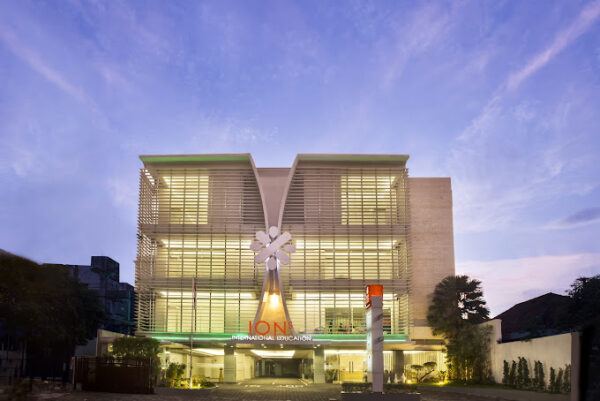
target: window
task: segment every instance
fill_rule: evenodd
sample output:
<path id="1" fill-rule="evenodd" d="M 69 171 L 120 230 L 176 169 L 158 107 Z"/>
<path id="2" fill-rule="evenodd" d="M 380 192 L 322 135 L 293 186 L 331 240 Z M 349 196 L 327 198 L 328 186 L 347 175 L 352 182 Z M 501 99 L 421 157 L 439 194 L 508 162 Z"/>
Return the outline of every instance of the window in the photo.
<path id="1" fill-rule="evenodd" d="M 188 175 L 184 173 L 180 175 L 166 175 L 162 177 L 164 184 L 160 189 L 159 194 L 159 203 L 162 214 L 166 212 L 169 214 L 169 222 L 173 224 L 208 224 L 209 177 L 206 175 L 198 175 L 192 174 Z"/>
<path id="2" fill-rule="evenodd" d="M 344 225 L 364 225 L 393 224 L 393 206 L 396 202 L 395 197 L 394 177 L 390 176 L 364 175 L 341 175 L 341 223 Z"/>

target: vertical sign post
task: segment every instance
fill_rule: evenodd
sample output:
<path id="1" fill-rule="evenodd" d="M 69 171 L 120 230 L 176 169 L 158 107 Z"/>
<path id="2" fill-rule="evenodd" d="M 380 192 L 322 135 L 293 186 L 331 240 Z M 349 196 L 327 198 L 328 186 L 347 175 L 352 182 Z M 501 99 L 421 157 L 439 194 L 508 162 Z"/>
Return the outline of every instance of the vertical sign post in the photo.
<path id="1" fill-rule="evenodd" d="M 367 335 L 367 380 L 372 383 L 372 391 L 375 393 L 383 393 L 383 285 L 367 285 L 365 291 Z"/>

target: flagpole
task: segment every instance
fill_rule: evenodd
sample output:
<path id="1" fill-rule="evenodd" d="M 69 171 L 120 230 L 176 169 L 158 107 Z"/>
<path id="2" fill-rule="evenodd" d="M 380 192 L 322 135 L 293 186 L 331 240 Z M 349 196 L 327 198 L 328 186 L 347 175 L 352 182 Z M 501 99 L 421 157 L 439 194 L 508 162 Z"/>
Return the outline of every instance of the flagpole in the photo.
<path id="1" fill-rule="evenodd" d="M 196 313 L 196 279 L 194 276 L 193 279 L 192 291 L 193 297 L 193 316 L 191 324 L 190 343 L 190 368 L 189 372 L 190 377 L 189 382 L 189 387 L 192 388 L 192 380 L 193 358 L 192 350 L 193 344 L 193 336 L 195 327 Z"/>

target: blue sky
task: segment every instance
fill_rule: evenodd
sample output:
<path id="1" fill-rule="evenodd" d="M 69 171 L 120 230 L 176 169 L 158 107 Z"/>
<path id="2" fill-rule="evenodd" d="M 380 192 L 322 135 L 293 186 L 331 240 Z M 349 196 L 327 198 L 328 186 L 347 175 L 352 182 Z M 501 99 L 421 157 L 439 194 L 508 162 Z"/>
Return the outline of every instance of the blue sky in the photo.
<path id="1" fill-rule="evenodd" d="M 91 255 L 108 255 L 121 262 L 123 279 L 132 282 L 134 272 L 139 154 L 251 152 L 258 166 L 290 166 L 296 153 L 408 153 L 411 176 L 450 176 L 453 181 L 456 270 L 481 279 L 494 315 L 515 303 L 551 291 L 563 293 L 576 277 L 600 272 L 600 1 L 537 1 L 370 1 L 122 2 L 118 1 L 0 2 L 0 248 L 43 262 L 87 264 Z"/>

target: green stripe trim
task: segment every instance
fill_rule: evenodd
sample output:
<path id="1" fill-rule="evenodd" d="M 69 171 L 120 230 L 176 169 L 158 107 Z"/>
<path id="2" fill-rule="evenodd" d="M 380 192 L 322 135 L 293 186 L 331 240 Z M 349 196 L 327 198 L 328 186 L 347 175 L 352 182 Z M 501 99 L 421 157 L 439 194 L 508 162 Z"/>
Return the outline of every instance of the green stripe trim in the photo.
<path id="1" fill-rule="evenodd" d="M 335 162 L 398 162 L 405 163 L 408 159 L 410 155 L 388 155 L 358 154 L 341 154 L 337 155 L 323 154 L 300 154 L 297 158 L 301 161 L 312 161 Z"/>
<path id="2" fill-rule="evenodd" d="M 206 155 L 168 155 L 162 156 L 158 155 L 154 156 L 139 156 L 144 163 L 171 163 L 194 162 L 215 162 L 250 161 L 250 156 L 247 154 L 225 155 L 212 155 L 208 154 Z"/>

